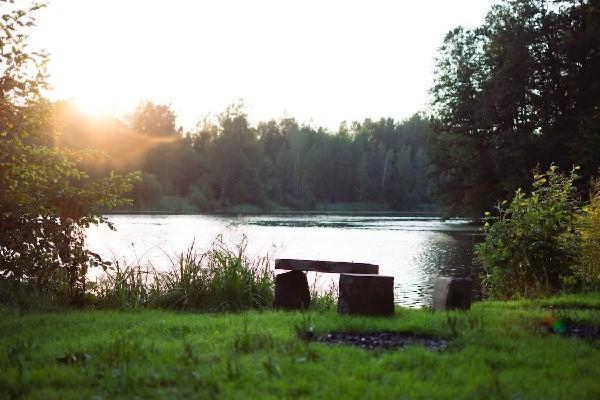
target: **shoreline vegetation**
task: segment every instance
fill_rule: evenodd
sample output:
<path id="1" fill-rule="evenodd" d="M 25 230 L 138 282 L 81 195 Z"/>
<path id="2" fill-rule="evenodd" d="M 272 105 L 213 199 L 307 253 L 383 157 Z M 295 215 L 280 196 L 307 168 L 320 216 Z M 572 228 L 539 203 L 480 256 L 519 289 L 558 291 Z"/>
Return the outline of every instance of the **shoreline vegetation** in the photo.
<path id="1" fill-rule="evenodd" d="M 329 211 L 307 210 L 283 210 L 275 211 L 263 210 L 255 212 L 237 212 L 233 210 L 227 211 L 199 212 L 176 212 L 160 210 L 150 210 L 146 211 L 126 210 L 121 211 L 117 210 L 110 210 L 102 213 L 105 215 L 345 215 L 362 216 L 375 215 L 390 216 L 423 217 L 430 217 L 434 218 L 443 216 L 443 214 L 438 212 L 420 211 L 412 211 L 408 212 L 398 211 L 351 211 L 337 210 Z M 471 220 L 469 218 L 456 217 L 452 219 L 460 219 Z"/>

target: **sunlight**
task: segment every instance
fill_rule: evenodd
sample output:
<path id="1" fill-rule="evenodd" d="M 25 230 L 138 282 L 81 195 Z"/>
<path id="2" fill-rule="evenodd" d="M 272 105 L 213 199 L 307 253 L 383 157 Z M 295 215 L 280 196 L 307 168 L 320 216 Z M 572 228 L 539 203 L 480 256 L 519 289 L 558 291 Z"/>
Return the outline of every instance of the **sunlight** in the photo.
<path id="1" fill-rule="evenodd" d="M 90 96 L 88 97 L 74 97 L 69 99 L 69 102 L 78 110 L 84 114 L 91 117 L 98 118 L 108 117 L 117 115 L 117 105 L 111 99 L 97 96 Z"/>
<path id="2" fill-rule="evenodd" d="M 139 15 L 140 3 L 132 1 L 100 0 L 81 1 L 57 0 L 40 14 L 38 28 L 32 38 L 36 46 L 47 49 L 52 56 L 49 65 L 52 99 L 73 98 L 76 104 L 91 115 L 130 112 L 139 100 L 150 99 L 156 103 L 171 104 L 178 114 L 178 124 L 189 130 L 206 114 L 217 112 L 240 97 L 252 106 L 252 118 L 263 119 L 278 118 L 287 113 L 299 119 L 336 129 L 341 121 L 390 116 L 405 118 L 426 107 L 426 88 L 430 85 L 435 50 L 441 43 L 444 34 L 458 24 L 471 25 L 481 20 L 491 0 L 478 0 L 410 2 L 297 2 L 245 2 L 238 0 L 197 2 L 177 1 L 170 2 L 144 1 L 143 17 Z M 359 54 L 382 56 L 382 61 L 374 62 L 372 57 Z M 311 21 L 309 30 L 305 21 Z"/>

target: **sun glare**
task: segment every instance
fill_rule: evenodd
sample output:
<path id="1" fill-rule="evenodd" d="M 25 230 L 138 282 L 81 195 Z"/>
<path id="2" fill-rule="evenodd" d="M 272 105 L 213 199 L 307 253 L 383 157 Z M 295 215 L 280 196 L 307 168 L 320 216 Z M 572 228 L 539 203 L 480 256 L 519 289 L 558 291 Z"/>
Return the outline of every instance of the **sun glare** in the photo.
<path id="1" fill-rule="evenodd" d="M 56 0 L 40 14 L 33 42 L 50 53 L 49 73 L 53 99 L 71 99 L 86 113 L 100 115 L 131 112 L 139 101 L 148 99 L 157 103 L 170 104 L 177 111 L 178 123 L 187 128 L 193 127 L 204 114 L 220 112 L 228 104 L 241 98 L 253 108 L 253 118 L 279 118 L 285 111 L 301 120 L 336 128 L 341 121 L 384 116 L 407 117 L 425 106 L 432 65 L 432 56 L 447 31 L 457 25 L 479 23 L 491 0 L 478 0 L 410 2 L 345 2 L 341 1 L 247 2 L 238 0 L 191 2 L 181 0 L 172 2 L 144 1 L 141 12 L 140 2 L 112 0 Z M 436 3 L 435 12 L 430 11 L 430 3 Z M 309 30 L 305 21 L 311 21 Z"/>
<path id="2" fill-rule="evenodd" d="M 115 104 L 111 104 L 111 102 L 107 99 L 92 97 L 75 97 L 68 100 L 72 104 L 80 111 L 85 114 L 92 117 L 101 117 L 116 116 L 117 112 Z"/>

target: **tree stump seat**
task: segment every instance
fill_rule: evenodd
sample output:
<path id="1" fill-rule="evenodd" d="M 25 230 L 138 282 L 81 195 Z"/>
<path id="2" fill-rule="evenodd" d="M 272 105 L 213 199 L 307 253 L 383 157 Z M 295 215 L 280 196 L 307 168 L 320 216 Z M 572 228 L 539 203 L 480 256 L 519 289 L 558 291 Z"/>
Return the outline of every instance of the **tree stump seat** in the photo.
<path id="1" fill-rule="evenodd" d="M 374 274 L 340 274 L 339 285 L 338 313 L 342 314 L 384 316 L 394 314 L 394 277 Z"/>
<path id="2" fill-rule="evenodd" d="M 472 280 L 465 278 L 439 277 L 434 281 L 433 302 L 433 306 L 434 310 L 441 311 L 457 309 L 464 310 L 469 310 L 472 300 Z"/>
<path id="3" fill-rule="evenodd" d="M 339 289 L 338 312 L 344 314 L 386 315 L 393 314 L 394 305 L 393 290 L 393 277 L 378 275 L 379 266 L 374 264 L 330 261 L 294 259 L 276 259 L 275 264 L 275 269 L 289 271 L 275 276 L 275 287 L 274 308 L 293 310 L 307 309 L 310 305 L 310 293 L 307 279 L 304 272 L 309 271 L 327 273 L 340 273 Z"/>

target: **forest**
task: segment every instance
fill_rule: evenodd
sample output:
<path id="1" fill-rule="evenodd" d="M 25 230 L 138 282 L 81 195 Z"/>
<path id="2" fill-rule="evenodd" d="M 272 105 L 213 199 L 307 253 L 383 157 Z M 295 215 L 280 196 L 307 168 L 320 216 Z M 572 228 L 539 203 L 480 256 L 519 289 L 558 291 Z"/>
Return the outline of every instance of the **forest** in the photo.
<path id="1" fill-rule="evenodd" d="M 56 104 L 55 123 L 61 133 L 56 143 L 70 147 L 102 149 L 109 157 L 83 166 L 95 176 L 104 176 L 111 171 L 142 171 L 141 180 L 130 194 L 135 203 L 127 209 L 178 212 L 312 210 L 355 210 L 439 211 L 449 216 L 479 216 L 501 199 L 528 185 L 530 172 L 537 167 L 546 170 L 552 163 L 566 170 L 581 165 L 583 177 L 579 184 L 584 195 L 600 165 L 600 19 L 597 2 L 530 0 L 498 3 L 489 12 L 483 24 L 475 29 L 456 28 L 447 34 L 437 55 L 430 108 L 405 120 L 387 118 L 341 123 L 336 131 L 301 123 L 290 117 L 251 124 L 242 102 L 234 103 L 218 115 L 200 121 L 195 129 L 185 132 L 176 125 L 177 117 L 170 106 L 143 101 L 127 118 L 95 120 L 85 116 L 67 103 Z"/>
<path id="2" fill-rule="evenodd" d="M 112 171 L 126 172 L 136 170 L 142 170 L 141 180 L 131 192 L 135 210 L 158 210 L 176 212 L 291 210 L 325 210 L 329 208 L 421 211 L 433 208 L 426 173 L 428 159 L 426 140 L 430 132 L 427 119 L 417 114 L 407 120 L 398 122 L 390 118 L 342 124 L 336 133 L 302 124 L 291 118 L 259 122 L 255 127 L 250 124 L 242 104 L 234 104 L 212 120 L 204 120 L 194 132 L 183 132 L 175 126 L 176 115 L 167 105 L 158 105 L 148 101 L 140 104 L 125 122 L 115 119 L 94 120 L 83 115 L 67 103 L 61 105 L 57 117 L 63 133 L 58 139 L 58 144 L 71 148 L 100 148 L 109 156 L 102 162 L 93 161 L 85 167 L 92 175 L 102 176 Z"/>

